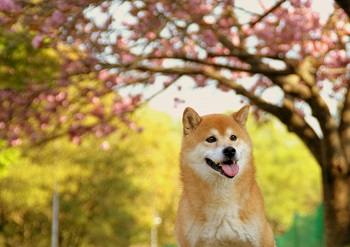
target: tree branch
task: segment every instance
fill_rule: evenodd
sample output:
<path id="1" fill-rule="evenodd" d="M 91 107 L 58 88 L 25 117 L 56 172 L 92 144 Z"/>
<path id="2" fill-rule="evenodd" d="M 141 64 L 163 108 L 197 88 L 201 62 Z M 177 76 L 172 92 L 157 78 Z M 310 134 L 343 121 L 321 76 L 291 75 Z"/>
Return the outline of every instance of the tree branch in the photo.
<path id="1" fill-rule="evenodd" d="M 310 76 L 308 77 L 304 74 L 300 73 L 301 69 L 298 68 L 301 66 L 294 65 L 289 61 L 285 61 L 287 68 L 284 70 L 285 74 L 280 76 L 276 76 L 272 74 L 262 72 L 271 70 L 267 64 L 263 62 L 263 58 L 259 56 L 250 54 L 245 50 L 235 46 L 231 42 L 227 37 L 221 34 L 217 31 L 215 31 L 220 41 L 224 46 L 228 48 L 233 55 L 237 54 L 241 55 L 238 57 L 243 61 L 247 63 L 256 70 L 263 71 L 260 73 L 266 76 L 277 85 L 282 88 L 285 93 L 305 100 L 311 98 L 311 89 L 301 83 L 300 84 L 301 76 L 304 76 L 310 84 L 314 81 L 311 81 Z M 308 66 L 305 65 L 303 68 Z"/>
<path id="2" fill-rule="evenodd" d="M 159 67 L 153 66 L 140 65 L 134 68 L 135 70 L 144 71 L 149 71 L 158 73 L 169 74 L 189 75 L 203 74 L 202 73 L 202 69 L 194 67 L 175 66 L 170 68 L 165 68 L 161 66 L 157 66 Z"/>
<path id="3" fill-rule="evenodd" d="M 262 15 L 256 20 L 252 22 L 248 25 L 250 25 L 250 27 L 254 27 L 254 26 L 268 15 L 274 11 L 276 9 L 283 3 L 287 0 L 281 0 L 281 1 L 277 3 L 270 9 Z"/>
<path id="4" fill-rule="evenodd" d="M 180 55 L 176 55 L 171 57 L 165 56 L 150 56 L 146 58 L 151 59 L 177 59 L 181 60 L 185 62 L 191 62 L 196 63 L 200 65 L 208 65 L 216 68 L 223 69 L 228 69 L 232 71 L 245 72 L 247 72 L 253 74 L 261 74 L 274 76 L 287 75 L 288 75 L 294 72 L 288 67 L 286 69 L 278 70 L 271 68 L 267 66 L 263 69 L 256 68 L 251 66 L 250 68 L 246 68 L 238 67 L 222 64 L 211 62 L 209 62 L 205 60 L 195 58 L 191 58 L 184 56 Z"/>

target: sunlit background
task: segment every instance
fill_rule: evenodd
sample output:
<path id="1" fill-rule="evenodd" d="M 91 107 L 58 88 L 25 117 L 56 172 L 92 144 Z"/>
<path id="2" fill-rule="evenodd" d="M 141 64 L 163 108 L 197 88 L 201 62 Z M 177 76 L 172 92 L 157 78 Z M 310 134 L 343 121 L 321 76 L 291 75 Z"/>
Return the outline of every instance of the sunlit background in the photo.
<path id="1" fill-rule="evenodd" d="M 6 53 L 13 43 L 8 44 L 7 35 L 14 40 L 19 29 L 17 24 L 6 31 L 6 16 L 12 16 L 17 10 L 17 2 L 23 6 L 38 6 L 45 1 L 26 1 L 0 0 L 0 26 L 5 38 L 0 38 L 0 61 L 17 61 L 8 71 L 9 78 L 17 83 L 14 87 L 22 90 L 12 102 L 7 83 L 7 75 L 0 84 L 1 109 L 11 109 L 0 113 L 0 133 L 7 131 L 0 141 L 0 246 L 45 246 L 90 247 L 95 246 L 176 247 L 173 231 L 178 201 L 181 190 L 179 178 L 179 155 L 182 133 L 181 117 L 185 107 L 190 106 L 201 115 L 213 113 L 232 113 L 245 104 L 249 104 L 249 100 L 226 88 L 222 90 L 218 89 L 218 80 L 209 80 L 200 86 L 192 75 L 184 75 L 167 85 L 169 78 L 159 72 L 147 86 L 112 77 L 114 68 L 101 69 L 101 64 L 92 66 L 96 71 L 79 70 L 83 78 L 71 76 L 73 82 L 81 80 L 81 84 L 68 88 L 64 76 L 58 77 L 58 67 L 68 74 L 71 68 L 58 58 L 65 53 L 75 62 L 82 56 L 94 60 L 85 53 L 75 53 L 72 37 L 67 36 L 65 47 L 59 44 L 54 51 L 47 49 L 40 53 L 40 49 L 48 45 L 55 35 L 37 35 L 38 30 L 29 33 L 32 40 L 27 41 L 32 53 L 39 56 L 39 63 L 36 58 L 27 60 L 24 46 L 18 46 L 11 56 Z M 273 228 L 279 247 L 294 237 L 294 233 L 306 225 L 316 231 L 324 247 L 323 206 L 321 171 L 318 163 L 303 142 L 276 118 L 252 106 L 248 122 L 248 129 L 253 142 L 257 179 L 264 195 L 267 217 Z M 21 84 L 34 82 L 38 74 L 44 82 L 53 80 L 48 94 L 40 93 L 30 101 L 35 104 L 39 113 L 25 119 L 23 124 L 19 115 L 26 115 L 27 108 L 10 120 L 19 124 L 12 128 L 10 124 L 2 119 L 17 111 L 14 107 L 21 104 L 21 95 L 27 95 Z M 248 23 L 253 14 L 260 16 L 279 1 L 271 0 L 259 0 L 253 1 L 235 0 L 239 22 Z M 131 24 L 135 21 L 130 14 L 131 4 L 127 1 L 116 1 L 108 8 L 117 17 L 111 25 L 121 33 L 125 23 Z M 334 81 L 325 79 L 322 83 L 321 95 L 334 118 L 339 115 L 339 99 L 330 93 L 335 87 Z M 319 138 L 323 137 L 321 128 L 308 105 L 301 101 L 295 103 L 302 116 Z M 319 13 L 321 23 L 326 23 L 334 8 L 334 0 L 313 0 L 310 8 Z M 282 106 L 285 93 L 277 86 L 267 86 L 259 96 L 265 101 L 277 106 Z M 81 12 L 100 26 L 107 20 L 104 9 L 91 5 Z M 259 79 L 258 75 L 237 77 L 237 83 L 250 90 Z M 98 54 L 105 63 L 118 61 L 112 52 L 108 50 Z M 112 90 L 105 94 L 88 91 L 93 87 L 103 87 L 102 84 Z M 50 90 L 57 84 L 68 91 L 50 96 Z M 102 37 L 101 43 L 117 38 L 116 32 Z M 283 69 L 285 65 L 275 61 L 269 64 L 273 69 Z M 165 68 L 171 68 L 178 65 L 179 61 L 165 61 Z M 22 70 L 31 63 L 37 65 L 36 70 Z M 65 23 L 60 24 L 57 35 L 64 33 Z M 254 37 L 247 43 L 253 47 L 259 41 Z M 71 105 L 64 100 L 72 95 L 76 97 Z M 84 51 L 88 46 L 82 42 L 77 46 Z M 135 46 L 134 53 L 148 52 Z M 68 3 L 61 12 L 70 12 Z M 44 70 L 42 62 L 53 71 Z M 86 89 L 86 99 L 79 94 Z M 32 87 L 36 90 L 43 84 L 39 84 Z M 10 6 L 13 10 L 7 11 L 5 6 Z M 48 29 L 52 23 L 44 22 Z M 305 246 L 318 246 L 304 242 Z M 55 108 L 58 101 L 62 108 Z M 118 117 L 106 116 L 106 112 Z M 103 4 L 103 0 L 93 4 Z M 104 110 L 108 105 L 112 110 Z M 80 121 L 88 125 L 79 125 Z M 117 85 L 110 86 L 111 81 Z M 40 131 L 34 131 L 36 126 Z M 349 65 L 345 69 L 348 73 Z"/>

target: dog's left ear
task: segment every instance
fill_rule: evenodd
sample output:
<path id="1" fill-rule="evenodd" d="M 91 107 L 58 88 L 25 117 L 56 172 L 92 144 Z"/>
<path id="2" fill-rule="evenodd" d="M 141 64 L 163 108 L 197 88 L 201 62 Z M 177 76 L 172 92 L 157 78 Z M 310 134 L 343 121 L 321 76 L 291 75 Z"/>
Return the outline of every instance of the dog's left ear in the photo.
<path id="1" fill-rule="evenodd" d="M 196 129 L 202 120 L 201 118 L 195 110 L 189 107 L 187 107 L 184 112 L 182 121 L 183 123 L 183 131 L 184 135 L 187 135 L 192 131 Z"/>
<path id="2" fill-rule="evenodd" d="M 238 111 L 232 114 L 233 118 L 237 121 L 238 125 L 239 123 L 244 129 L 247 121 L 247 120 L 250 106 L 248 105 L 243 106 L 239 111 Z"/>

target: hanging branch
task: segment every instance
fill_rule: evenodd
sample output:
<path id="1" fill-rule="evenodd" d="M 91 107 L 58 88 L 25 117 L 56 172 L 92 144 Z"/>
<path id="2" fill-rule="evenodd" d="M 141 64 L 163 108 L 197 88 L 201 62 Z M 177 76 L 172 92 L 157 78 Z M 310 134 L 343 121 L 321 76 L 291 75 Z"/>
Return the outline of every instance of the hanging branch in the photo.
<path id="1" fill-rule="evenodd" d="M 275 4 L 277 5 L 275 5 L 269 10 L 259 17 L 258 19 L 254 21 L 249 24 L 251 28 L 253 27 L 264 18 L 276 9 L 283 3 L 287 0 L 282 0 L 279 2 Z"/>

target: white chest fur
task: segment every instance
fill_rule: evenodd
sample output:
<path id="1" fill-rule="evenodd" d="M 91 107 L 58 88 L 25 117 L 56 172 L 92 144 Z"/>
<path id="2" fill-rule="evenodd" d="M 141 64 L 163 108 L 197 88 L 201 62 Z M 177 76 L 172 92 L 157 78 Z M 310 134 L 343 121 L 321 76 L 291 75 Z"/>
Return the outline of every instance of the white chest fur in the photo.
<path id="1" fill-rule="evenodd" d="M 228 246 L 231 247 L 237 246 L 242 247 L 259 247 L 259 237 L 260 223 L 257 217 L 252 214 L 249 219 L 242 221 L 239 215 L 239 207 L 233 203 L 225 203 L 221 200 L 213 200 L 202 208 L 205 216 L 205 223 L 198 223 L 198 219 L 188 220 L 185 229 L 186 234 L 190 242 L 192 247 L 205 247 L 209 246 L 224 247 Z M 216 203 L 220 201 L 220 204 Z"/>

